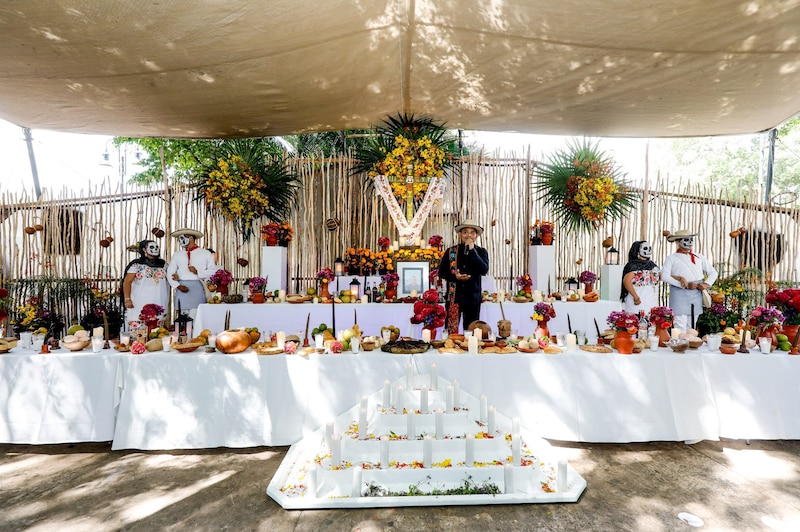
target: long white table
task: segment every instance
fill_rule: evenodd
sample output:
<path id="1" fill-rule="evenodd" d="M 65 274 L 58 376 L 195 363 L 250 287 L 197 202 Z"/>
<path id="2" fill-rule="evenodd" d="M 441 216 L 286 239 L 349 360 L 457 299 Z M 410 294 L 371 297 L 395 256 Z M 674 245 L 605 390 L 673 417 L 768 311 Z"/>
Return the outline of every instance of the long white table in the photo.
<path id="1" fill-rule="evenodd" d="M 242 303 L 238 304 L 203 304 L 198 307 L 195 322 L 195 330 L 208 329 L 215 333 L 224 330 L 225 315 L 230 311 L 230 327 L 256 327 L 263 331 L 285 331 L 303 337 L 305 323 L 310 313 L 310 328 L 322 323 L 333 326 L 333 312 L 336 311 L 336 329 L 349 328 L 356 319 L 362 330 L 371 335 L 379 335 L 380 327 L 392 324 L 400 328 L 402 334 L 420 338 L 422 326 L 409 323 L 413 313 L 413 304 L 397 303 L 343 304 L 321 304 L 305 303 L 301 304 L 278 303 L 263 304 Z M 621 310 L 620 302 L 598 301 L 593 303 L 581 302 L 554 302 L 556 317 L 549 322 L 550 333 L 562 332 L 567 333 L 570 325 L 572 329 L 586 332 L 591 342 L 596 339 L 595 320 L 602 332 L 606 327 L 606 318 L 612 311 Z M 482 303 L 480 317 L 496 331 L 498 321 L 505 315 L 512 323 L 512 333 L 525 335 L 534 333 L 536 322 L 531 319 L 533 303 L 505 302 L 502 307 L 497 303 Z"/>

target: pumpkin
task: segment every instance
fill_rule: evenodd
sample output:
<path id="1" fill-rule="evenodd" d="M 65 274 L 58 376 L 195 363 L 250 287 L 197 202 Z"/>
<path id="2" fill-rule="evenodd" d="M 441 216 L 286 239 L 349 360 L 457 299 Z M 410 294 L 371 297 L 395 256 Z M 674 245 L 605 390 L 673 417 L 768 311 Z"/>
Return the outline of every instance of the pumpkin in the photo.
<path id="1" fill-rule="evenodd" d="M 233 354 L 242 352 L 249 348 L 251 344 L 251 338 L 250 334 L 242 330 L 227 330 L 217 335 L 215 346 L 218 351 L 228 354 Z"/>

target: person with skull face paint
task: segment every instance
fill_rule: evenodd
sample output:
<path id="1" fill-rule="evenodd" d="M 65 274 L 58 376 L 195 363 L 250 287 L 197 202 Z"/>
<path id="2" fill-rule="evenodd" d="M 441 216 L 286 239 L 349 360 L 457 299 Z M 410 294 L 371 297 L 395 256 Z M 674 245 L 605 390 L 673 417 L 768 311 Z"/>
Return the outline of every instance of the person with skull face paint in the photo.
<path id="1" fill-rule="evenodd" d="M 125 309 L 125 318 L 124 322 L 126 326 L 132 321 L 138 321 L 143 306 L 147 304 L 156 304 L 166 308 L 169 301 L 169 288 L 166 271 L 167 266 L 165 260 L 160 258 L 160 247 L 157 242 L 150 240 L 143 240 L 138 243 L 137 250 L 140 255 L 126 266 L 122 286 L 123 305 Z"/>
<path id="2" fill-rule="evenodd" d="M 635 241 L 629 250 L 628 261 L 623 271 L 621 294 L 621 300 L 626 311 L 637 314 L 641 311 L 649 314 L 651 308 L 658 306 L 658 294 L 657 290 L 660 269 L 652 260 L 652 245 L 647 241 Z"/>
<path id="3" fill-rule="evenodd" d="M 667 236 L 667 241 L 677 243 L 678 247 L 676 251 L 665 259 L 661 274 L 661 279 L 670 285 L 669 305 L 675 315 L 675 327 L 681 329 L 695 328 L 695 323 L 691 323 L 693 313 L 695 321 L 703 309 L 703 301 L 702 292 L 710 287 L 718 279 L 718 272 L 705 257 L 693 251 L 695 233 L 688 230 L 681 230 Z"/>
<path id="4" fill-rule="evenodd" d="M 191 317 L 195 316 L 197 307 L 207 301 L 203 282 L 219 269 L 215 263 L 210 251 L 197 245 L 195 239 L 202 238 L 203 233 L 194 229 L 183 228 L 173 232 L 172 236 L 177 238 L 179 244 L 182 249 L 175 252 L 171 258 L 167 273 L 169 283 L 175 291 L 174 309 L 178 309 L 179 305 L 182 312 L 187 311 Z"/>

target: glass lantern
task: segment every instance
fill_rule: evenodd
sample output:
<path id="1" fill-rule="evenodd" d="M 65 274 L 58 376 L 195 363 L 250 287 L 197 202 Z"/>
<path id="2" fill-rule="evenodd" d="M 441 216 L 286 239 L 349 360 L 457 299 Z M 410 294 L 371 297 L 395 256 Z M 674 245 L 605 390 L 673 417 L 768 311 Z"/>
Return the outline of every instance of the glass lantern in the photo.
<path id="1" fill-rule="evenodd" d="M 605 260 L 605 265 L 620 265 L 620 252 L 613 246 L 607 249 Z"/>

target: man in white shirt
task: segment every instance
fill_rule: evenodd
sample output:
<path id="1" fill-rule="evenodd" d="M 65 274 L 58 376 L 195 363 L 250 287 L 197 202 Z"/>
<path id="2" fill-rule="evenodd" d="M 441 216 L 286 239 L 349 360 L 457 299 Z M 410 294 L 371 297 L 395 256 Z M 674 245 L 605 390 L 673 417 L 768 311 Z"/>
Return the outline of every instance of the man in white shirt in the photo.
<path id="1" fill-rule="evenodd" d="M 702 292 L 710 287 L 718 279 L 718 273 L 711 263 L 703 256 L 693 251 L 695 233 L 687 230 L 681 230 L 667 236 L 667 240 L 679 244 L 676 252 L 666 257 L 661 272 L 661 280 L 671 285 L 669 292 L 669 305 L 675 315 L 675 327 L 681 329 L 695 328 L 695 323 L 692 323 L 691 315 L 696 320 L 703 310 L 703 301 Z"/>
<path id="2" fill-rule="evenodd" d="M 205 290 L 203 284 L 218 269 L 209 250 L 199 247 L 196 243 L 196 239 L 203 237 L 203 233 L 194 229 L 182 228 L 173 232 L 172 236 L 177 238 L 181 249 L 175 252 L 170 260 L 167 272 L 167 278 L 174 291 L 174 309 L 180 308 L 182 312 L 188 312 L 191 317 L 195 316 L 197 307 L 201 304 L 206 302 Z"/>

